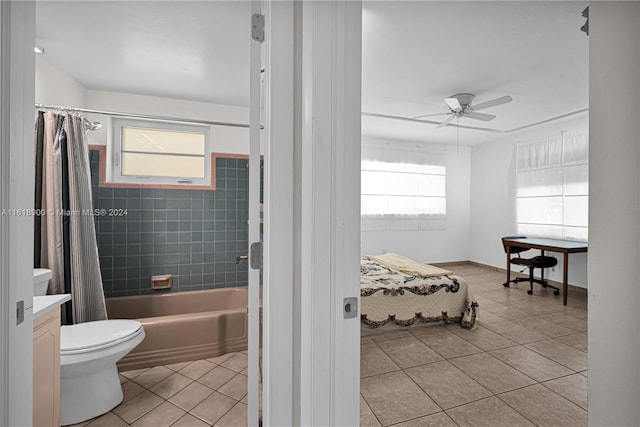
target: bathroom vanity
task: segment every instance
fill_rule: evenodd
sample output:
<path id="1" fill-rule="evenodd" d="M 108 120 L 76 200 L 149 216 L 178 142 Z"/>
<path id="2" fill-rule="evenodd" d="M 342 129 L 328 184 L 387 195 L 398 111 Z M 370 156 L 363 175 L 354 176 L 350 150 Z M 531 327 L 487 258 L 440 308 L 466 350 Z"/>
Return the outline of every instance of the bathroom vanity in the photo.
<path id="1" fill-rule="evenodd" d="M 69 294 L 58 295 L 35 296 L 33 306 L 33 426 L 51 426 L 60 427 L 60 421 L 60 305 L 71 299 Z"/>

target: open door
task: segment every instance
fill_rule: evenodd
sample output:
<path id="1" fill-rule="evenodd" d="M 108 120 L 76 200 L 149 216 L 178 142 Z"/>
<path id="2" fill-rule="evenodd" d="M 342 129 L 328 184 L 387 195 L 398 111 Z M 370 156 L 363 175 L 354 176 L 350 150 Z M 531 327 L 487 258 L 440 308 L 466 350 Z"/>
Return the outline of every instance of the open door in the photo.
<path id="1" fill-rule="evenodd" d="M 261 141 L 262 93 L 261 77 L 262 63 L 262 43 L 264 39 L 264 16 L 261 11 L 261 1 L 253 1 L 251 9 L 251 34 L 250 63 L 250 112 L 249 188 L 248 243 L 249 241 L 248 295 L 248 426 L 257 426 L 260 418 L 259 409 L 259 399 L 262 384 L 261 380 L 262 374 L 260 368 L 261 336 L 261 290 L 262 246 L 260 210 L 260 171 L 261 167 L 260 152 Z"/>

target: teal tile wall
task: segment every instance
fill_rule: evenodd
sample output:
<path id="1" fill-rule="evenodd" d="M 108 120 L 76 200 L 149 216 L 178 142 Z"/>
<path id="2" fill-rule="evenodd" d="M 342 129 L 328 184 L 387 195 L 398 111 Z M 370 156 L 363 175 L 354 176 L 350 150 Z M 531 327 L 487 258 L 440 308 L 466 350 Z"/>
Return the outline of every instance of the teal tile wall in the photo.
<path id="1" fill-rule="evenodd" d="M 245 286 L 247 282 L 247 262 L 236 264 L 236 257 L 247 254 L 248 236 L 247 224 L 248 214 L 248 172 L 246 159 L 216 158 L 216 190 L 139 189 L 135 188 L 104 188 L 98 186 L 100 151 L 90 150 L 94 208 L 108 211 L 106 215 L 95 216 L 98 250 L 105 293 L 106 297 Z M 171 274 L 173 278 L 173 288 L 167 291 L 151 290 L 151 275 Z"/>

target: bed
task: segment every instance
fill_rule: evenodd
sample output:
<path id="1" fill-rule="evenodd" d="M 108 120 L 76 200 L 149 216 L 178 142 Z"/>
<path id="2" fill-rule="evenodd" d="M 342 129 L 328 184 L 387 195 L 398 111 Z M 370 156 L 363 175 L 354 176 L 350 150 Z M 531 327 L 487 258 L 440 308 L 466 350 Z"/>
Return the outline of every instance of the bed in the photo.
<path id="1" fill-rule="evenodd" d="M 361 258 L 361 322 L 371 328 L 378 328 L 391 322 L 403 326 L 409 326 L 417 322 L 432 322 L 459 323 L 463 328 L 471 329 L 475 327 L 478 310 L 478 306 L 465 280 L 449 271 L 394 254 L 389 254 L 365 256 Z"/>

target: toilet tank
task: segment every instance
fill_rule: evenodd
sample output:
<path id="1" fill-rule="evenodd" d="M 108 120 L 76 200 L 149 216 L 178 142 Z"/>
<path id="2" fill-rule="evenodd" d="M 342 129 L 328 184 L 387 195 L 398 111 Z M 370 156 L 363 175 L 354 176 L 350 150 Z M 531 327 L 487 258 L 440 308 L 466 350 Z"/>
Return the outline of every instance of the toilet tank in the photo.
<path id="1" fill-rule="evenodd" d="M 49 281 L 52 276 L 52 271 L 48 269 L 37 268 L 33 270 L 34 290 L 34 296 L 42 296 L 46 295 Z"/>

